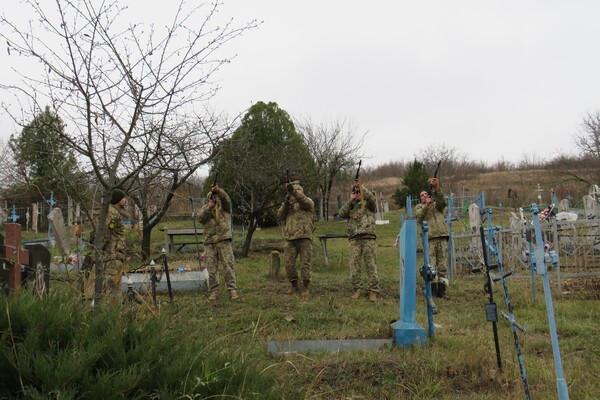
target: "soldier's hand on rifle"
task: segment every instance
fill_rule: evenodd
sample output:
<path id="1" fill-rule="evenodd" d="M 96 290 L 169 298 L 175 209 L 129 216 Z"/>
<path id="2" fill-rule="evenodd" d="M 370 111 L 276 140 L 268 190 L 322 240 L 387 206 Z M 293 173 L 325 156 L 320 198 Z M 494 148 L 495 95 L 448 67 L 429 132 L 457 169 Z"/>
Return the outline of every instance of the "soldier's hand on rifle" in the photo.
<path id="1" fill-rule="evenodd" d="M 357 199 L 359 200 L 363 198 L 362 193 L 360 186 L 360 180 L 356 179 L 355 179 L 353 184 L 351 198 L 352 200 Z"/>
<path id="2" fill-rule="evenodd" d="M 359 194 L 361 193 L 360 186 L 360 181 L 359 179 L 355 179 L 353 182 L 352 190 L 352 194 Z"/>
<path id="3" fill-rule="evenodd" d="M 429 179 L 429 183 L 432 187 L 433 189 L 438 190 L 439 188 L 439 182 L 437 178 L 434 177 Z"/>
<path id="4" fill-rule="evenodd" d="M 208 207 L 209 209 L 213 209 L 215 207 L 216 203 L 214 198 L 212 197 L 210 197 L 208 201 Z"/>

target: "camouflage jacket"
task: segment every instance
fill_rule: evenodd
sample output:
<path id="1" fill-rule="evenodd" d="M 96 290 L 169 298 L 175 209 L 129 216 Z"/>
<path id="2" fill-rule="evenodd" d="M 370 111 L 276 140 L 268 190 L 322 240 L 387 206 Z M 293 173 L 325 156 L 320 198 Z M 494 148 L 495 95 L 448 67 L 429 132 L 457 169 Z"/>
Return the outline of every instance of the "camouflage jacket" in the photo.
<path id="1" fill-rule="evenodd" d="M 375 219 L 374 214 L 376 211 L 376 202 L 375 197 L 372 192 L 371 192 L 361 185 L 360 189 L 363 196 L 363 200 L 349 200 L 339 211 L 339 217 L 348 220 L 348 234 L 349 240 L 356 239 L 376 239 L 375 226 Z"/>
<path id="2" fill-rule="evenodd" d="M 420 225 L 424 221 L 428 221 L 428 238 L 449 237 L 449 231 L 445 220 L 444 211 L 447 204 L 443 193 L 441 189 L 436 191 L 436 192 L 428 208 L 423 202 L 415 206 L 414 211 L 414 215 Z"/>
<path id="3" fill-rule="evenodd" d="M 214 194 L 216 203 L 214 208 L 210 209 L 207 202 L 200 211 L 198 218 L 204 229 L 204 244 L 212 244 L 232 239 L 231 213 L 232 207 L 231 200 L 227 193 L 221 188 L 219 192 Z M 208 192 L 207 199 L 212 193 L 213 192 Z"/>
<path id="4" fill-rule="evenodd" d="M 309 239 L 312 241 L 312 236 L 315 229 L 314 224 L 314 203 L 310 198 L 296 190 L 292 195 L 288 195 L 279 208 L 277 214 L 279 220 L 284 222 L 284 235 L 286 240 Z"/>
<path id="5" fill-rule="evenodd" d="M 123 223 L 123 218 L 119 210 L 112 204 L 109 207 L 106 222 L 106 231 L 103 252 L 105 257 L 105 261 L 114 261 L 122 263 L 126 261 L 125 227 Z"/>

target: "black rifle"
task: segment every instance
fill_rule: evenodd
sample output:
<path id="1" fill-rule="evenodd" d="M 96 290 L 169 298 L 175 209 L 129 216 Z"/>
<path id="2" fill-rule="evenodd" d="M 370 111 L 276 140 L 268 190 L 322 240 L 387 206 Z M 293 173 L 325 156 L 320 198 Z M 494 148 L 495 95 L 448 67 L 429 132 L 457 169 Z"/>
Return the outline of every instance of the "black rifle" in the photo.
<path id="1" fill-rule="evenodd" d="M 213 194 L 212 189 L 216 184 L 217 186 L 218 172 L 216 172 L 211 187 L 211 194 L 209 196 L 209 200 L 215 200 L 214 196 L 214 192 Z"/>
<path id="2" fill-rule="evenodd" d="M 428 192 L 428 197 L 436 196 L 435 195 L 435 190 L 431 184 L 430 185 Z M 433 178 L 437 178 L 437 176 L 442 160 L 439 160 L 435 171 L 433 177 Z"/>
<path id="3" fill-rule="evenodd" d="M 288 194 L 287 196 L 291 195 L 293 193 L 294 189 L 291 178 L 290 177 L 289 169 L 286 169 L 286 176 L 287 180 L 286 189 Z M 287 197 L 286 198 L 287 200 Z"/>
<path id="4" fill-rule="evenodd" d="M 357 181 L 359 180 L 360 172 L 360 171 L 362 160 L 359 160 L 358 168 L 357 169 L 354 180 Z M 352 189 L 352 193 L 355 194 L 361 193 L 360 192 L 360 184 L 357 188 L 353 183 Z"/>

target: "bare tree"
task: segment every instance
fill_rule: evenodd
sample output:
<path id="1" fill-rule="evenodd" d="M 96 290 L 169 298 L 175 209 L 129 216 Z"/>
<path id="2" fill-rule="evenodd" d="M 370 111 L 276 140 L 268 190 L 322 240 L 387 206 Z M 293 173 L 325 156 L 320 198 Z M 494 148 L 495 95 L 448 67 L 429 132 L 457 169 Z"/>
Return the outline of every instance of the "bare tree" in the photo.
<path id="1" fill-rule="evenodd" d="M 594 114 L 589 114 L 583 120 L 580 133 L 575 136 L 576 145 L 584 156 L 590 156 L 597 159 L 600 159 L 600 113 L 596 113 Z"/>
<path id="2" fill-rule="evenodd" d="M 139 176 L 149 177 L 157 170 L 169 170 L 179 183 L 207 160 L 224 132 L 188 128 L 192 111 L 212 98 L 219 86 L 211 83 L 211 77 L 224 64 L 230 62 L 230 58 L 220 56 L 222 46 L 258 24 L 255 20 L 236 28 L 231 21 L 218 21 L 219 2 L 203 3 L 188 9 L 184 0 L 175 6 L 172 20 L 164 28 L 131 23 L 127 18 L 127 8 L 117 0 L 98 2 L 91 0 L 55 0 L 53 9 L 47 2 L 25 0 L 24 4 L 30 9 L 32 21 L 24 27 L 2 17 L 5 30 L 0 35 L 7 41 L 9 54 L 29 57 L 43 68 L 36 73 L 20 73 L 23 79 L 16 84 L 2 85 L 21 107 L 20 112 L 38 113 L 47 103 L 68 125 L 61 139 L 73 149 L 103 188 L 103 194 L 94 243 L 96 249 L 102 249 L 105 235 L 105 221 L 112 191 L 117 187 L 130 188 Z M 102 278 L 102 257 L 96 257 L 96 295 Z M 214 120 L 209 116 L 203 126 L 211 126 Z M 186 171 L 173 173 L 183 165 L 187 167 Z M 6 111 L 14 111 L 5 104 Z"/>
<path id="3" fill-rule="evenodd" d="M 472 168 L 472 163 L 465 154 L 461 153 L 457 148 L 442 143 L 428 146 L 421 149 L 416 153 L 415 158 L 425 164 L 427 172 L 431 175 L 433 175 L 439 162 L 441 161 L 440 168 L 438 172 L 438 178 L 440 178 L 444 187 L 450 194 L 453 185 L 456 180 L 463 179 L 473 173 Z"/>
<path id="4" fill-rule="evenodd" d="M 589 185 L 594 184 L 598 184 L 600 181 L 600 113 L 597 112 L 593 114 L 590 113 L 583 119 L 579 133 L 575 135 L 575 143 L 581 154 L 582 158 L 588 160 L 591 168 L 587 170 L 587 173 L 579 176 L 581 180 Z"/>
<path id="5" fill-rule="evenodd" d="M 334 182 L 342 175 L 351 171 L 355 171 L 358 163 L 364 156 L 363 145 L 368 132 L 358 134 L 354 125 L 345 119 L 338 119 L 328 123 L 326 122 L 316 123 L 307 117 L 295 123 L 297 130 L 303 137 L 315 162 L 317 178 L 317 185 L 321 198 L 322 208 L 320 217 L 328 221 L 329 213 L 329 201 Z"/>

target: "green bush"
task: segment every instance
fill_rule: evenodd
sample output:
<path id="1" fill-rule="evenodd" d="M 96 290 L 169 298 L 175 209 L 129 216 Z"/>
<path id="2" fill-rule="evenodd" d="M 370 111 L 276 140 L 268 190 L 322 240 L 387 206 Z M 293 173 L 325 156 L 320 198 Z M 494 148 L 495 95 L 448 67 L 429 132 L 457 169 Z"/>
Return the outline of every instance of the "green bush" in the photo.
<path id="1" fill-rule="evenodd" d="M 218 395 L 260 399 L 281 398 L 280 394 L 272 391 L 272 383 L 258 373 L 253 361 L 231 350 L 208 346 L 208 339 L 199 334 L 196 326 L 171 327 L 162 318 L 153 316 L 141 318 L 135 311 L 108 306 L 92 309 L 66 294 L 56 293 L 41 301 L 26 292 L 12 297 L 1 297 L 4 310 L 0 315 L 0 398 L 54 398 L 69 399 L 202 398 Z"/>

